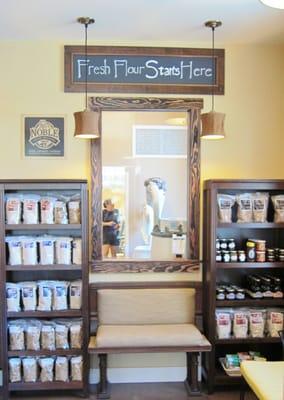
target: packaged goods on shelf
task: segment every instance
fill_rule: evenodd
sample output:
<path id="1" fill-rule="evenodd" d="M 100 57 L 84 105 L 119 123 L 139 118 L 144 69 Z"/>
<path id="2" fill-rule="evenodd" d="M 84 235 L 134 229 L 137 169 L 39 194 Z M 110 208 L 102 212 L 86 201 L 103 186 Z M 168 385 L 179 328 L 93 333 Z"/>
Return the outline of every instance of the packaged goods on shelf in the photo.
<path id="1" fill-rule="evenodd" d="M 20 320 L 15 320 L 13 321 L 9 321 L 8 325 L 9 343 L 9 349 L 12 351 L 17 351 L 24 350 L 25 348 L 25 340 L 24 333 L 25 329 L 24 325 L 24 321 Z"/>
<path id="2" fill-rule="evenodd" d="M 56 252 L 56 263 L 59 264 L 64 264 L 68 265 L 71 264 L 71 246 L 72 238 L 68 237 L 58 237 L 56 240 L 55 244 Z"/>
<path id="3" fill-rule="evenodd" d="M 61 281 L 54 281 L 53 284 L 53 292 L 52 309 L 55 310 L 65 310 L 68 308 L 67 299 L 67 294 L 68 290 L 69 282 Z"/>
<path id="4" fill-rule="evenodd" d="M 54 379 L 54 358 L 50 357 L 42 357 L 44 358 L 39 358 L 38 365 L 39 363 L 40 371 L 39 378 L 41 382 L 52 382 Z"/>
<path id="5" fill-rule="evenodd" d="M 284 324 L 284 317 L 283 312 L 282 312 L 278 310 L 268 310 L 267 315 L 267 321 L 268 335 L 271 337 L 279 337 L 279 331 L 283 330 Z"/>
<path id="6" fill-rule="evenodd" d="M 252 194 L 250 193 L 243 193 L 236 196 L 236 200 L 238 205 L 237 218 L 237 222 L 240 223 L 247 223 L 252 222 L 253 218 L 252 219 L 253 214 L 252 209 Z"/>
<path id="7" fill-rule="evenodd" d="M 38 205 L 40 198 L 40 196 L 35 194 L 24 194 L 23 197 L 23 223 L 26 224 L 38 224 L 39 222 L 39 218 Z"/>
<path id="8" fill-rule="evenodd" d="M 55 323 L 51 321 L 42 321 L 41 332 L 41 348 L 45 350 L 53 350 L 56 348 L 55 343 Z"/>
<path id="9" fill-rule="evenodd" d="M 21 237 L 8 236 L 4 239 L 8 245 L 9 255 L 9 259 L 8 261 L 9 265 L 21 265 L 23 261 L 22 260 L 22 244 Z"/>
<path id="10" fill-rule="evenodd" d="M 40 209 L 41 223 L 44 224 L 54 224 L 54 208 L 56 200 L 56 198 L 46 196 L 48 197 L 41 197 L 40 200 Z"/>
<path id="11" fill-rule="evenodd" d="M 55 363 L 55 379 L 56 381 L 67 382 L 69 378 L 68 364 L 68 360 L 67 357 L 57 357 Z"/>
<path id="12" fill-rule="evenodd" d="M 72 357 L 70 361 L 71 367 L 71 380 L 74 381 L 82 381 L 82 375 L 83 361 L 82 356 L 75 356 L 77 357 Z"/>
<path id="13" fill-rule="evenodd" d="M 8 362 L 9 366 L 9 380 L 11 383 L 20 382 L 22 378 L 21 373 L 21 359 L 17 358 L 10 358 Z"/>
<path id="14" fill-rule="evenodd" d="M 73 238 L 72 247 L 72 260 L 73 264 L 80 265 L 82 262 L 82 239 L 80 238 Z"/>
<path id="15" fill-rule="evenodd" d="M 30 194 L 10 193 L 5 196 L 6 224 L 38 224 L 39 222 L 42 224 L 80 224 L 81 218 L 80 199 L 78 195 L 71 196 L 64 196 L 59 193 L 48 193 L 41 195 L 29 193 Z M 68 213 L 67 214 L 67 202 L 68 204 Z M 69 222 L 68 219 L 68 214 L 69 213 Z"/>
<path id="16" fill-rule="evenodd" d="M 80 201 L 76 199 L 72 200 L 71 199 L 68 203 L 69 224 L 80 224 L 81 220 L 81 214 L 80 205 Z"/>
<path id="17" fill-rule="evenodd" d="M 50 311 L 52 306 L 52 302 L 53 286 L 52 281 L 39 281 L 37 282 L 38 288 L 38 303 L 37 310 L 40 311 Z"/>
<path id="18" fill-rule="evenodd" d="M 34 351 L 40 350 L 40 342 L 41 328 L 41 324 L 40 322 L 35 320 L 30 320 L 32 321 L 27 321 L 25 327 L 26 349 L 29 350 L 36 350 Z"/>
<path id="19" fill-rule="evenodd" d="M 218 212 L 219 222 L 226 223 L 231 223 L 232 221 L 232 208 L 235 202 L 235 196 L 233 196 L 225 194 L 218 194 L 217 197 L 218 208 Z"/>
<path id="20" fill-rule="evenodd" d="M 21 290 L 21 298 L 23 306 L 24 311 L 34 311 L 36 310 L 37 302 L 37 282 L 19 282 L 18 284 Z"/>
<path id="21" fill-rule="evenodd" d="M 70 324 L 70 340 L 71 348 L 74 349 L 80 349 L 82 346 L 82 339 L 83 335 L 82 326 L 82 321 L 78 320 L 79 321 L 75 321 L 73 320 Z"/>
<path id="22" fill-rule="evenodd" d="M 69 357 L 63 356 L 56 356 L 52 357 L 35 357 L 11 358 L 8 360 L 9 368 L 9 380 L 11 383 L 23 381 L 27 383 L 46 382 L 52 382 L 56 381 L 61 382 L 78 381 L 82 381 L 83 360 L 82 356 L 73 356 Z"/>
<path id="23" fill-rule="evenodd" d="M 71 310 L 72 309 L 81 309 L 82 303 L 82 282 L 81 280 L 77 280 L 70 283 L 69 298 L 69 302 Z"/>
<path id="24" fill-rule="evenodd" d="M 59 200 L 55 202 L 54 209 L 54 220 L 55 224 L 68 224 L 67 208 L 66 203 L 67 202 Z"/>
<path id="25" fill-rule="evenodd" d="M 19 224 L 21 220 L 21 209 L 22 195 L 18 194 L 8 194 L 5 196 L 6 206 L 6 220 L 7 224 Z"/>
<path id="26" fill-rule="evenodd" d="M 235 338 L 246 338 L 248 335 L 248 315 L 246 311 L 240 311 L 234 310 L 233 323 L 233 333 Z"/>
<path id="27" fill-rule="evenodd" d="M 44 237 L 39 237 L 37 238 L 39 245 L 39 252 L 40 264 L 43 265 L 50 265 L 54 264 L 55 260 L 54 253 L 54 243 L 56 239 L 55 237 L 49 236 L 42 236 Z"/>
<path id="28" fill-rule="evenodd" d="M 223 339 L 230 338 L 231 334 L 232 323 L 231 320 L 231 316 L 230 312 L 223 312 L 219 310 L 217 311 L 216 312 L 216 324 L 217 330 L 216 328 L 218 338 Z"/>
<path id="29" fill-rule="evenodd" d="M 67 325 L 63 322 L 61 324 L 59 320 L 57 323 L 56 321 L 55 332 L 56 348 L 59 349 L 69 349 L 69 345 L 68 336 L 69 329 Z"/>
<path id="30" fill-rule="evenodd" d="M 284 222 L 284 195 L 277 195 L 271 197 L 274 208 L 274 222 L 276 223 L 280 223 Z"/>
<path id="31" fill-rule="evenodd" d="M 251 337 L 264 337 L 265 319 L 265 310 L 250 310 L 249 313 L 249 329 Z"/>
<path id="32" fill-rule="evenodd" d="M 37 380 L 38 373 L 37 360 L 35 357 L 27 357 L 22 359 L 23 373 L 23 378 L 24 382 L 28 383 L 29 382 L 36 382 Z"/>
<path id="33" fill-rule="evenodd" d="M 252 194 L 252 211 L 253 221 L 262 223 L 267 222 L 267 216 L 269 197 L 269 193 L 261 192 L 257 192 Z"/>
<path id="34" fill-rule="evenodd" d="M 6 285 L 6 293 L 7 311 L 10 312 L 16 312 L 20 311 L 20 289 L 19 285 L 15 283 L 7 282 Z"/>

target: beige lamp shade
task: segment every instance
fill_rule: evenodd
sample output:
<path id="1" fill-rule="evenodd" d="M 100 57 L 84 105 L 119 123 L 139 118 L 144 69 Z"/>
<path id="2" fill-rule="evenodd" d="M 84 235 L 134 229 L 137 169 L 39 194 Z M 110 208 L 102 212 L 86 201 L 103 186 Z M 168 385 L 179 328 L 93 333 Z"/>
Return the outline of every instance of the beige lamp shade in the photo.
<path id="1" fill-rule="evenodd" d="M 88 110 L 84 110 L 84 111 L 74 113 L 75 123 L 75 129 L 74 136 L 79 138 L 90 139 L 95 139 L 100 137 L 100 112 L 92 111 Z"/>
<path id="2" fill-rule="evenodd" d="M 208 113 L 206 113 L 201 115 L 201 121 L 202 125 L 201 130 L 201 137 L 205 139 L 222 139 L 225 137 L 224 126 L 225 114 L 212 111 Z"/>

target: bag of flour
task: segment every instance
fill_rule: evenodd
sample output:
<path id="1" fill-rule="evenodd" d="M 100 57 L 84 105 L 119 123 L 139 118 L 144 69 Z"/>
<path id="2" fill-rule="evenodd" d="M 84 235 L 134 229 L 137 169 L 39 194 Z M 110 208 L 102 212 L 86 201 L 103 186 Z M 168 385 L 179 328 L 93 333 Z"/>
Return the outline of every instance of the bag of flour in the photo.
<path id="1" fill-rule="evenodd" d="M 218 194 L 217 196 L 218 212 L 218 216 L 219 222 L 224 223 L 231 223 L 232 221 L 232 208 L 235 202 L 235 196 L 224 194 Z"/>
<path id="2" fill-rule="evenodd" d="M 69 222 L 71 224 L 80 224 L 81 222 L 81 214 L 80 205 L 80 201 L 75 199 L 68 202 L 68 206 Z"/>
<path id="3" fill-rule="evenodd" d="M 72 247 L 72 258 L 73 264 L 80 265 L 81 265 L 82 261 L 82 239 L 80 238 L 73 238 Z"/>
<path id="4" fill-rule="evenodd" d="M 8 246 L 8 254 L 9 252 L 8 263 L 10 265 L 21 265 L 22 263 L 22 237 L 11 236 L 7 236 L 5 240 Z"/>
<path id="5" fill-rule="evenodd" d="M 24 334 L 25 328 L 24 323 L 26 323 L 22 320 L 11 320 L 13 321 L 9 321 L 8 325 L 9 343 L 9 349 L 12 351 L 20 351 L 25 350 L 25 341 Z"/>
<path id="6" fill-rule="evenodd" d="M 22 359 L 23 371 L 23 378 L 24 382 L 36 382 L 37 378 L 37 361 L 35 357 L 28 357 Z"/>
<path id="7" fill-rule="evenodd" d="M 75 280 L 77 281 L 70 282 L 69 297 L 69 301 L 70 309 L 81 309 L 82 303 L 82 281 L 80 280 Z"/>
<path id="8" fill-rule="evenodd" d="M 50 265 L 54 264 L 55 258 L 54 260 L 54 255 L 55 251 L 54 246 L 55 238 L 50 236 L 44 236 L 37 239 L 39 244 L 39 248 L 40 264 L 43 265 Z"/>
<path id="9" fill-rule="evenodd" d="M 40 381 L 43 382 L 52 382 L 54 378 L 54 358 L 50 357 L 46 357 L 44 358 L 40 358 L 38 362 L 40 369 Z"/>
<path id="10" fill-rule="evenodd" d="M 67 207 L 66 202 L 64 201 L 58 200 L 55 202 L 54 211 L 55 224 L 68 224 Z"/>
<path id="11" fill-rule="evenodd" d="M 60 237 L 56 238 L 55 246 L 56 250 L 56 262 L 57 264 L 61 264 L 70 265 L 71 263 L 71 246 L 72 238 L 68 237 Z"/>
<path id="12" fill-rule="evenodd" d="M 247 223 L 252 222 L 253 218 L 253 207 L 252 194 L 250 193 L 243 193 L 239 195 L 236 198 L 238 205 L 238 210 L 237 215 L 238 219 L 237 220 L 238 223 Z"/>
<path id="13" fill-rule="evenodd" d="M 7 194 L 6 197 L 6 220 L 7 224 L 20 224 L 21 220 L 21 215 L 22 199 L 22 195 L 18 194 Z"/>
<path id="14" fill-rule="evenodd" d="M 40 349 L 40 344 L 41 326 L 41 322 L 37 320 L 28 320 L 30 321 L 26 321 L 25 329 L 26 345 L 27 350 L 36 350 L 36 351 Z"/>
<path id="15" fill-rule="evenodd" d="M 35 237 L 25 237 L 21 239 L 22 249 L 23 266 L 24 265 L 36 265 L 37 263 L 37 241 Z"/>
<path id="16" fill-rule="evenodd" d="M 258 192 L 252 194 L 252 201 L 253 221 L 255 222 L 259 222 L 264 223 L 262 222 L 267 222 L 267 216 L 269 197 L 269 193 Z"/>
<path id="17" fill-rule="evenodd" d="M 19 282 L 18 285 L 20 286 L 21 290 L 21 298 L 23 306 L 24 311 L 34 311 L 36 310 L 37 300 L 37 283 L 35 282 Z"/>
<path id="18" fill-rule="evenodd" d="M 53 287 L 53 281 L 39 281 L 37 282 L 38 288 L 38 303 L 37 310 L 42 311 L 50 311 L 52 307 Z"/>
<path id="19" fill-rule="evenodd" d="M 53 294 L 52 309 L 55 310 L 65 310 L 68 308 L 67 299 L 67 295 L 69 283 L 64 281 L 54 281 L 53 284 Z"/>
<path id="20" fill-rule="evenodd" d="M 284 195 L 277 195 L 271 197 L 274 209 L 274 222 L 276 223 L 280 223 L 284 222 Z"/>
<path id="21" fill-rule="evenodd" d="M 20 311 L 20 287 L 18 284 L 14 283 L 7 282 L 6 285 L 6 293 L 7 311 L 10 312 L 16 312 Z"/>
<path id="22" fill-rule="evenodd" d="M 9 362 L 8 360 L 9 366 L 9 381 L 12 383 L 16 382 L 20 382 L 22 377 L 21 376 L 21 359 L 19 358 L 9 358 Z"/>
<path id="23" fill-rule="evenodd" d="M 71 367 L 71 380 L 74 381 L 82 381 L 82 377 L 83 363 L 82 356 L 78 356 L 76 357 L 72 357 L 70 361 Z"/>
<path id="24" fill-rule="evenodd" d="M 82 348 L 83 336 L 83 331 L 82 320 L 72 320 L 70 324 L 70 347 L 74 349 L 80 349 Z"/>
<path id="25" fill-rule="evenodd" d="M 63 357 L 59 356 L 56 358 L 55 365 L 55 380 L 58 381 L 66 382 L 69 380 L 68 361 L 67 357 Z"/>
<path id="26" fill-rule="evenodd" d="M 55 350 L 55 323 L 51 321 L 42 321 L 41 332 L 41 348 L 45 350 Z"/>
<path id="27" fill-rule="evenodd" d="M 24 195 L 23 196 L 23 223 L 26 224 L 38 224 L 39 222 L 39 215 L 38 208 L 40 197 L 39 195 L 33 194 L 26 194 Z"/>
<path id="28" fill-rule="evenodd" d="M 47 197 L 42 197 L 40 200 L 41 224 L 54 224 L 54 209 L 56 201 L 56 199 L 57 198 L 45 196 Z"/>

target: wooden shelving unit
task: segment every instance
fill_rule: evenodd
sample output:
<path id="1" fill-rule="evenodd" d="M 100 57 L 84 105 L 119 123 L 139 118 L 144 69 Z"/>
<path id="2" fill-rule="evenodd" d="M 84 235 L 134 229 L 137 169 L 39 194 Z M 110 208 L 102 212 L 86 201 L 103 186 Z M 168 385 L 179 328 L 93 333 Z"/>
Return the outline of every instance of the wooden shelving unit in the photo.
<path id="1" fill-rule="evenodd" d="M 1 321 L 1 341 L 3 377 L 3 399 L 8 399 L 11 391 L 80 390 L 86 396 L 88 392 L 88 377 L 89 373 L 88 356 L 89 328 L 89 311 L 88 290 L 89 286 L 88 255 L 88 199 L 87 182 L 83 180 L 3 180 L 0 184 L 0 222 L 0 295 L 3 300 L 0 305 Z M 83 343 L 81 349 L 34 350 L 14 351 L 9 351 L 8 334 L 8 321 L 21 318 L 36 318 L 46 320 L 60 318 L 81 318 L 83 325 Z M 57 280 L 55 279 L 70 281 L 82 279 L 82 307 L 79 311 L 70 309 L 59 311 L 31 311 L 7 312 L 6 295 L 6 282 L 15 282 L 27 280 Z M 40 194 L 57 193 L 62 195 L 71 196 L 75 194 L 80 197 L 81 211 L 81 224 L 23 224 L 11 225 L 5 224 L 5 197 L 6 193 L 33 193 Z M 82 261 L 81 265 L 54 264 L 50 265 L 8 265 L 8 256 L 5 241 L 6 235 L 32 235 L 30 234 L 40 235 L 49 234 L 80 237 L 82 241 Z M 18 382 L 20 383 L 9 383 L 8 358 L 12 357 L 69 356 L 67 357 L 82 355 L 83 359 L 83 380 L 79 381 L 43 383 L 39 381 L 32 383 Z"/>
<path id="2" fill-rule="evenodd" d="M 281 339 L 271 337 L 257 338 L 250 337 L 242 339 L 231 338 L 227 339 L 216 339 L 215 314 L 216 308 L 237 308 L 242 307 L 265 308 L 284 307 L 284 298 L 269 298 L 255 299 L 247 297 L 242 300 L 216 300 L 216 283 L 225 282 L 232 284 L 242 285 L 244 277 L 248 274 L 272 273 L 284 279 L 284 262 L 266 262 L 262 263 L 256 262 L 238 262 L 230 263 L 216 262 L 216 238 L 234 238 L 239 248 L 244 248 L 245 241 L 249 238 L 266 240 L 268 247 L 284 247 L 284 223 L 273 223 L 273 207 L 270 199 L 268 210 L 268 222 L 262 223 L 236 223 L 236 207 L 233 208 L 233 214 L 232 223 L 222 223 L 218 222 L 217 193 L 234 194 L 264 191 L 271 195 L 284 194 L 284 180 L 211 180 L 205 182 L 204 188 L 203 233 L 203 264 L 204 268 L 203 279 L 203 313 L 205 333 L 212 345 L 212 352 L 205 357 L 203 365 L 203 374 L 208 384 L 209 392 L 213 391 L 215 386 L 240 384 L 240 378 L 228 376 L 222 368 L 219 362 L 219 356 L 224 358 L 225 354 L 251 350 L 259 351 L 265 355 L 274 359 L 281 359 Z"/>

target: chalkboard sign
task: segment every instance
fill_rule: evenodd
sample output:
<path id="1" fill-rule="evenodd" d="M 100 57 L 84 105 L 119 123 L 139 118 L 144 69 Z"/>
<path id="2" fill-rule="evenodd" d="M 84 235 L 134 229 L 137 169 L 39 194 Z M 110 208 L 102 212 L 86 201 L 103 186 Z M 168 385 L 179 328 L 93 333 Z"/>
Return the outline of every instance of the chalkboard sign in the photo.
<path id="1" fill-rule="evenodd" d="M 213 61 L 211 49 L 192 49 L 120 47 L 88 46 L 87 63 L 85 58 L 83 46 L 65 46 L 65 92 L 81 92 L 85 90 L 84 82 L 87 74 L 89 92 L 145 93 L 208 94 L 212 93 L 212 84 L 214 84 L 214 94 L 224 94 L 224 50 L 216 48 Z"/>

